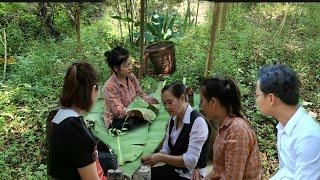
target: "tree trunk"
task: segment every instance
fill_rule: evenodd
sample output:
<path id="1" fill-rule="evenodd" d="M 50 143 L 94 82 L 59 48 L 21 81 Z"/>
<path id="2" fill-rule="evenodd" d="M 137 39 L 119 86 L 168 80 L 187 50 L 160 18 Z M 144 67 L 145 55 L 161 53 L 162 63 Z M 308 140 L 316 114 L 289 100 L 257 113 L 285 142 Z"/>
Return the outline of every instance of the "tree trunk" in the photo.
<path id="1" fill-rule="evenodd" d="M 130 16 L 132 20 L 134 20 L 134 16 L 133 13 L 134 15 L 133 4 L 133 0 L 129 0 L 130 4 Z M 134 28 L 134 24 L 132 21 L 131 26 L 131 31 L 132 43 L 133 41 L 133 36 Z"/>
<path id="2" fill-rule="evenodd" d="M 228 13 L 229 3 L 223 3 L 222 8 L 221 23 L 221 30 L 224 31 L 226 25 L 227 17 Z"/>
<path id="3" fill-rule="evenodd" d="M 214 56 L 213 53 L 216 42 L 218 36 L 221 20 L 222 3 L 215 3 L 214 8 L 213 15 L 214 15 L 212 19 L 213 19 L 211 31 L 211 33 L 209 45 L 209 50 L 206 62 L 206 66 L 204 76 L 205 78 L 208 77 L 212 68 L 212 64 Z"/>
<path id="4" fill-rule="evenodd" d="M 118 13 L 119 16 L 122 17 L 121 15 L 120 4 L 118 0 L 116 0 L 116 6 Z M 122 25 L 120 18 L 118 21 L 120 30 L 120 32 L 121 40 L 123 38 Z"/>
<path id="5" fill-rule="evenodd" d="M 3 77 L 3 83 L 5 80 L 6 70 L 7 62 L 7 58 L 8 60 L 7 55 L 7 37 L 5 29 L 3 29 L 3 41 L 1 37 L 1 41 L 4 47 L 4 62 Z"/>
<path id="6" fill-rule="evenodd" d="M 190 10 L 190 0 L 187 0 L 187 6 L 186 13 L 184 18 L 183 31 L 184 33 L 187 29 L 187 26 L 189 26 L 188 20 L 190 17 L 190 13 L 191 15 Z"/>
<path id="7" fill-rule="evenodd" d="M 144 18 L 145 4 L 145 0 L 141 0 L 140 13 L 140 60 L 139 64 L 141 65 L 143 63 L 144 51 Z M 139 78 L 141 78 L 141 68 L 139 68 Z"/>
<path id="8" fill-rule="evenodd" d="M 42 21 L 43 23 L 45 35 L 46 42 L 50 35 L 52 35 L 56 38 L 58 38 L 60 37 L 60 33 L 57 29 L 54 22 L 54 11 L 52 8 L 51 11 L 48 7 L 48 3 L 46 2 L 41 2 L 39 3 L 38 16 Z"/>
<path id="9" fill-rule="evenodd" d="M 132 44 L 133 40 L 131 36 L 131 27 L 130 22 L 127 22 L 129 37 L 129 39 Z M 129 18 L 129 9 L 127 0 L 125 0 L 126 13 L 126 17 Z"/>
<path id="10" fill-rule="evenodd" d="M 198 0 L 197 5 L 196 16 L 195 23 L 195 27 L 197 27 L 198 14 L 199 10 L 199 5 L 200 1 Z"/>
<path id="11" fill-rule="evenodd" d="M 43 23 L 45 35 L 45 41 L 47 45 L 47 41 L 49 37 L 49 32 L 48 28 L 46 24 L 47 18 L 48 20 L 47 13 L 47 3 L 45 2 L 40 2 L 39 5 L 39 13 Z"/>
<path id="12" fill-rule="evenodd" d="M 74 13 L 75 25 L 76 29 L 77 43 L 77 51 L 80 52 L 81 52 L 82 46 L 81 40 L 80 29 L 80 12 L 81 14 L 80 8 L 78 3 L 76 3 L 75 6 Z"/>

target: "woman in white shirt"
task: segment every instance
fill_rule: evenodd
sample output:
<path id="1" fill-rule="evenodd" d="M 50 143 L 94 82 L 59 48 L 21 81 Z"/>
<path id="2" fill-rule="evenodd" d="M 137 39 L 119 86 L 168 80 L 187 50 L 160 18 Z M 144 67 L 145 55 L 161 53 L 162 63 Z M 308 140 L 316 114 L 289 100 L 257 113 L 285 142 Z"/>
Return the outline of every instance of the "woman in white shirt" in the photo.
<path id="1" fill-rule="evenodd" d="M 200 113 L 192 109 L 192 108 L 187 101 L 186 94 L 186 87 L 181 83 L 173 83 L 162 88 L 162 100 L 165 106 L 166 110 L 171 116 L 169 122 L 164 142 L 160 152 L 149 155 L 142 158 L 142 163 L 152 166 L 151 173 L 151 179 L 192 179 L 193 169 L 200 169 L 200 174 L 204 177 L 206 168 L 209 150 L 210 126 Z M 161 162 L 166 164 L 162 166 L 153 166 Z"/>

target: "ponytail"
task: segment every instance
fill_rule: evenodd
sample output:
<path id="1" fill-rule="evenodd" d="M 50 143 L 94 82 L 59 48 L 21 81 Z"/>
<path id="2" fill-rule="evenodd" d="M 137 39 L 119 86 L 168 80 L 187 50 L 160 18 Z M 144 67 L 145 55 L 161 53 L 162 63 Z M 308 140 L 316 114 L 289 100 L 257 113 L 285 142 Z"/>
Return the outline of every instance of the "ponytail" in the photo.
<path id="1" fill-rule="evenodd" d="M 60 104 L 65 107 L 69 107 L 76 106 L 84 110 L 89 111 L 92 105 L 93 101 L 91 95 L 92 89 L 96 84 L 96 88 L 99 81 L 98 80 L 98 75 L 94 69 L 89 63 L 85 62 L 76 62 L 78 63 L 74 63 L 69 67 L 65 76 L 62 92 L 61 96 L 60 97 Z"/>
<path id="2" fill-rule="evenodd" d="M 106 62 L 113 72 L 114 70 L 115 72 L 115 68 L 119 68 L 124 62 L 126 62 L 130 55 L 128 50 L 121 46 L 118 46 L 114 48 L 110 51 L 107 51 L 104 53 L 105 59 Z"/>
<path id="3" fill-rule="evenodd" d="M 231 105 L 228 107 L 230 108 L 228 112 L 232 114 L 229 115 L 234 115 L 240 117 L 242 117 L 241 112 L 241 102 L 240 97 L 241 97 L 239 88 L 233 80 L 229 78 L 226 79 L 227 83 L 226 90 L 227 88 L 227 93 L 230 98 L 227 99 L 231 101 L 227 104 Z"/>
<path id="4" fill-rule="evenodd" d="M 203 82 L 201 86 L 201 90 L 204 97 L 208 100 L 209 100 L 213 97 L 217 98 L 223 106 L 227 109 L 227 113 L 231 116 L 233 116 L 242 117 L 241 112 L 241 102 L 240 97 L 241 97 L 239 89 L 235 82 L 231 79 L 230 78 L 212 77 L 214 78 L 209 78 L 203 81 Z"/>

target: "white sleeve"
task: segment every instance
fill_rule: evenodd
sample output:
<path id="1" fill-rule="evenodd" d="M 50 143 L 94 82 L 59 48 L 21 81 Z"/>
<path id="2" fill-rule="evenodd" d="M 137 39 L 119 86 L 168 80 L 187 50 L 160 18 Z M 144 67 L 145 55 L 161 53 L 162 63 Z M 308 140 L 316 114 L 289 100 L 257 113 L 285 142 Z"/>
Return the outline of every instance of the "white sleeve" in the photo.
<path id="1" fill-rule="evenodd" d="M 187 169 L 191 172 L 195 167 L 197 163 L 201 153 L 202 147 L 207 139 L 209 131 L 208 130 L 208 126 L 206 122 L 202 117 L 198 117 L 194 122 L 194 123 L 191 130 L 190 135 L 189 141 L 188 148 L 187 152 L 183 154 L 183 157 L 184 163 Z"/>
<path id="2" fill-rule="evenodd" d="M 295 168 L 296 166 L 295 175 L 295 179 L 299 180 L 301 179 L 316 180 L 320 179 L 320 137 L 318 136 L 308 136 L 301 139 L 301 140 L 297 142 L 295 150 L 296 157 L 296 161 Z"/>
<path id="3" fill-rule="evenodd" d="M 168 123 L 168 124 L 165 137 L 162 147 L 160 151 L 161 153 L 166 154 L 170 154 L 170 149 L 168 145 L 169 131 L 170 124 L 171 118 Z"/>

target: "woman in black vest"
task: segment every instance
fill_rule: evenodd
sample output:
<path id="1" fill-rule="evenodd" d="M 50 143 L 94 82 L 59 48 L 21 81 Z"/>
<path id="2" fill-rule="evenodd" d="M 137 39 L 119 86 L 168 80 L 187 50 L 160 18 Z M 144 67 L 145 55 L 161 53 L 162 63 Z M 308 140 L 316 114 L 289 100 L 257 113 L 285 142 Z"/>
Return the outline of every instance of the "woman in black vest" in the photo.
<path id="1" fill-rule="evenodd" d="M 192 179 L 192 176 L 194 169 L 200 169 L 200 175 L 205 176 L 209 146 L 210 126 L 200 113 L 192 109 L 186 99 L 186 87 L 180 83 L 173 83 L 162 88 L 162 102 L 164 103 L 166 110 L 171 116 L 162 148 L 159 153 L 155 153 L 142 158 L 142 163 L 152 166 L 151 173 L 151 179 Z M 162 166 L 153 166 L 161 162 L 166 164 Z"/>

